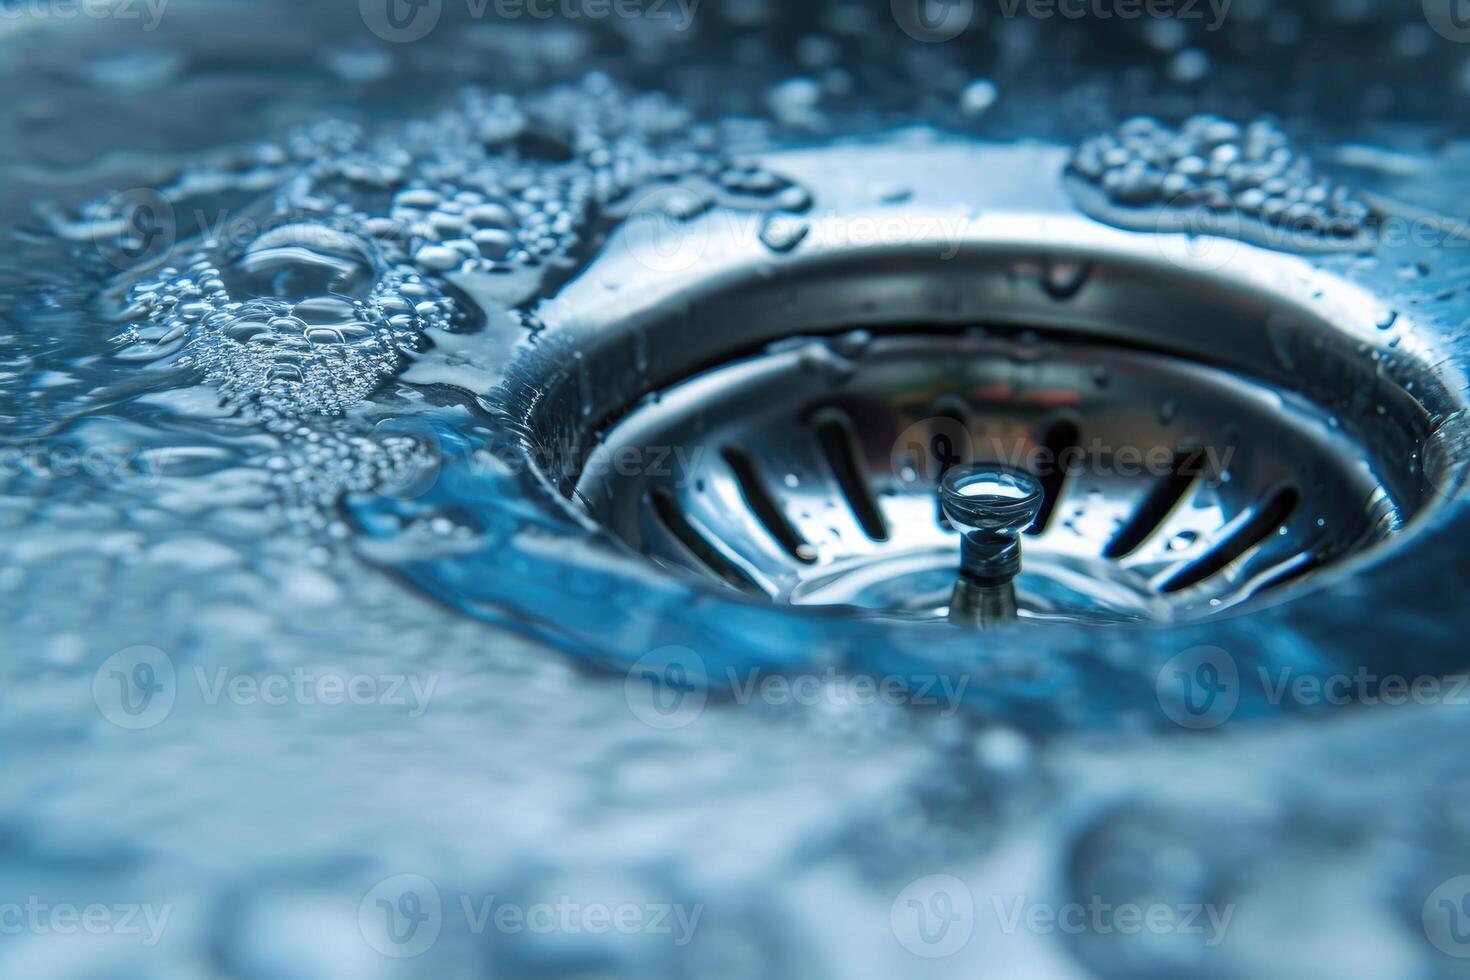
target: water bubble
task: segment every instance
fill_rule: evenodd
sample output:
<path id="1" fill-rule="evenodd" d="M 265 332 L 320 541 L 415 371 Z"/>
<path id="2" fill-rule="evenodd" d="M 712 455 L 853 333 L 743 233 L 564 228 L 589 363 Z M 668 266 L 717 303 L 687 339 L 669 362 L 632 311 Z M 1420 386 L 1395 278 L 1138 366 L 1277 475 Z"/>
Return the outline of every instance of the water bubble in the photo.
<path id="1" fill-rule="evenodd" d="M 1315 175 L 1309 157 L 1294 150 L 1285 134 L 1270 121 L 1257 120 L 1244 126 L 1212 115 L 1191 116 L 1176 131 L 1149 117 L 1134 117 L 1113 131 L 1082 142 L 1069 164 L 1068 174 L 1102 195 L 1073 191 L 1080 207 L 1097 218 L 1139 230 L 1248 237 L 1276 247 L 1295 248 L 1351 247 L 1365 240 L 1371 209 L 1341 187 Z M 1285 234 L 1268 231 L 1279 226 Z"/>
<path id="2" fill-rule="evenodd" d="M 265 232 L 248 245 L 235 267 L 242 275 L 234 290 L 289 299 L 334 292 L 349 295 L 362 295 L 371 286 L 371 267 L 364 242 L 355 236 L 317 223 L 296 223 Z"/>
<path id="3" fill-rule="evenodd" d="M 1207 75 L 1211 67 L 1209 57 L 1202 49 L 1190 48 L 1180 52 L 1169 62 L 1168 71 L 1171 78 L 1180 83 L 1190 83 L 1199 81 Z"/>
<path id="4" fill-rule="evenodd" d="M 960 102 L 961 110 L 966 114 L 972 116 L 978 116 L 984 113 L 993 106 L 998 97 L 998 90 L 995 84 L 988 80 L 978 79 L 969 83 L 961 93 Z"/>

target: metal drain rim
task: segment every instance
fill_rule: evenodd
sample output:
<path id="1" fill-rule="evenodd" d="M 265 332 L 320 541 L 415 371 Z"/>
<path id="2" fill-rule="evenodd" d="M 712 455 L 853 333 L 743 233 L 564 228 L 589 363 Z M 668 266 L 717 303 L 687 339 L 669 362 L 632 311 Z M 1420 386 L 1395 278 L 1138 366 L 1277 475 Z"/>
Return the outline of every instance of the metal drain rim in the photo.
<path id="1" fill-rule="evenodd" d="M 1465 387 L 1459 365 L 1443 359 L 1431 370 L 1430 337 L 1403 318 L 1391 351 L 1375 319 L 1381 304 L 1368 291 L 1305 260 L 1236 242 L 1223 243 L 1229 261 L 1181 236 L 1140 234 L 1107 227 L 1076 213 L 1061 188 L 1062 154 L 1053 147 L 937 147 L 936 185 L 945 172 L 1000 174 L 1004 178 L 978 195 L 997 209 L 972 205 L 960 235 L 933 234 L 956 209 L 936 210 L 922 201 L 885 217 L 910 229 L 905 241 L 874 244 L 850 242 L 842 228 L 878 213 L 845 201 L 811 219 L 812 232 L 791 254 L 775 255 L 762 243 L 704 228 L 698 269 L 653 269 L 616 235 L 596 261 L 540 312 L 548 328 L 508 376 L 506 408 L 530 444 L 569 446 L 571 459 L 590 448 L 589 435 L 645 394 L 622 386 L 641 372 L 652 389 L 781 336 L 907 322 L 922 330 L 985 320 L 1046 333 L 1054 330 L 1145 347 L 1233 370 L 1275 364 L 1264 380 L 1289 383 L 1294 355 L 1334 364 L 1333 385 L 1353 380 L 1375 387 L 1387 421 L 1367 424 L 1414 429 L 1419 443 L 1428 437 L 1434 418 L 1451 416 L 1462 403 L 1450 393 Z M 1163 321 L 1178 304 L 1202 297 L 1217 303 L 1210 333 L 1138 328 Z M 821 151 L 774 158 L 769 164 L 821 185 Z M 565 497 L 571 483 L 553 464 L 542 471 Z M 1353 557 L 1320 577 L 1350 572 L 1374 555 Z M 587 515 L 568 505 L 567 515 L 590 527 Z M 1369 369 L 1365 350 L 1385 359 Z M 1424 520 L 1400 537 L 1407 543 Z M 772 317 L 773 301 L 780 301 L 781 317 Z"/>

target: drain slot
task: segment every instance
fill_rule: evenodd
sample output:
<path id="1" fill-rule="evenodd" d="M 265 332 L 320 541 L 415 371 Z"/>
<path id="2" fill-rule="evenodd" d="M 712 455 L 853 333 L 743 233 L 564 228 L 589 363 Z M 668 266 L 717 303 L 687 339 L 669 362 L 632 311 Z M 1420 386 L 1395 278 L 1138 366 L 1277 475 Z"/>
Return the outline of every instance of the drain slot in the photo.
<path id="1" fill-rule="evenodd" d="M 753 579 L 724 555 L 700 532 L 689 523 L 673 493 L 665 487 L 656 487 L 650 491 L 650 498 L 654 511 L 664 528 L 699 561 L 722 580 L 739 590 L 760 595 L 765 594 Z"/>
<path id="2" fill-rule="evenodd" d="M 1049 427 L 1044 438 L 1045 455 L 1042 457 L 1050 462 L 1050 470 L 1039 477 L 1043 495 L 1041 508 L 1035 520 L 1025 533 L 1033 536 L 1042 534 L 1047 528 L 1058 506 L 1066 480 L 1068 467 L 1075 459 L 1080 450 L 1080 429 L 1069 420 L 1062 420 Z"/>
<path id="3" fill-rule="evenodd" d="M 1268 574 L 1266 578 L 1253 590 L 1258 593 L 1281 588 L 1314 573 L 1326 564 L 1326 559 L 1321 555 L 1305 554 Z"/>
<path id="4" fill-rule="evenodd" d="M 880 509 L 865 478 L 857 455 L 853 424 L 847 414 L 839 409 L 829 407 L 820 410 L 813 416 L 812 425 L 820 445 L 839 487 L 855 517 L 866 535 L 874 541 L 887 541 L 888 531 Z"/>
<path id="5" fill-rule="evenodd" d="M 1203 475 L 1204 455 L 1202 448 L 1193 448 L 1177 452 L 1169 474 L 1156 484 L 1128 521 L 1108 544 L 1103 553 L 1104 557 L 1117 560 L 1126 557 L 1141 547 L 1164 522 L 1184 498 L 1199 476 Z"/>
<path id="6" fill-rule="evenodd" d="M 1262 507 L 1258 508 L 1206 554 L 1174 574 L 1159 587 L 1163 593 L 1173 593 L 1193 586 L 1218 573 L 1285 524 L 1300 503 L 1300 492 L 1293 486 L 1278 489 Z"/>
<path id="7" fill-rule="evenodd" d="M 734 475 L 743 498 L 751 511 L 774 539 L 790 556 L 805 564 L 811 564 L 815 559 L 814 549 L 804 540 L 767 489 L 758 465 L 753 456 L 741 446 L 731 445 L 722 449 L 722 456 Z"/>

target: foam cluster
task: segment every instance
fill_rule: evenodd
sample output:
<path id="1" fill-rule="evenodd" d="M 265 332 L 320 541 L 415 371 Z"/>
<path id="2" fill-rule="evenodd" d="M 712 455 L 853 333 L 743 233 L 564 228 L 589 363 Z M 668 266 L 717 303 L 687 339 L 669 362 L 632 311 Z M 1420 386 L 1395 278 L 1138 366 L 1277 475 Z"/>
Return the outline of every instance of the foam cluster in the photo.
<path id="1" fill-rule="evenodd" d="M 260 413 L 268 423 L 342 414 L 392 376 L 430 328 L 452 329 L 458 311 L 447 295 L 447 279 L 568 266 L 599 217 L 615 218 L 633 192 L 655 184 L 699 187 L 689 218 L 717 198 L 775 210 L 803 210 L 811 203 L 805 192 L 748 160 L 726 159 L 715 127 L 691 125 L 687 112 L 660 94 L 629 95 L 600 74 L 576 83 L 519 96 L 469 92 L 455 108 L 371 139 L 352 123 L 326 122 L 297 132 L 266 161 L 279 172 L 295 165 L 295 176 L 279 185 L 267 208 L 252 214 L 250 232 L 205 238 L 188 258 L 138 282 L 131 291 L 133 329 L 123 338 L 167 356 L 175 352 L 229 399 Z"/>
<path id="2" fill-rule="evenodd" d="M 1069 164 L 1068 173 L 1100 190 L 1110 204 L 1123 209 L 1174 208 L 1235 212 L 1271 225 L 1340 240 L 1357 239 L 1366 229 L 1371 210 L 1344 187 L 1316 174 L 1310 157 L 1294 148 L 1286 134 L 1269 120 L 1258 120 L 1243 126 L 1215 116 L 1201 115 L 1188 119 L 1176 130 L 1150 117 L 1131 118 L 1111 133 L 1101 134 L 1082 143 Z"/>

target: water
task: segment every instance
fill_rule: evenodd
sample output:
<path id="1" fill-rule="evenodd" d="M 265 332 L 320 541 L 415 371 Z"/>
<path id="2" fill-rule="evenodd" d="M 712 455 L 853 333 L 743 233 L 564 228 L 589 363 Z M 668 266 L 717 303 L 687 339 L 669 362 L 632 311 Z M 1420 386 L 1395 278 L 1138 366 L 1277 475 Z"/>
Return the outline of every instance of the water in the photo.
<path id="1" fill-rule="evenodd" d="M 576 275 L 619 219 L 645 214 L 651 261 L 684 261 L 656 237 L 720 204 L 739 204 L 775 261 L 813 233 L 807 189 L 756 159 L 766 149 L 841 140 L 1040 139 L 1081 147 L 1143 113 L 1177 124 L 1203 113 L 1316 147 L 1315 163 L 1343 186 L 1454 219 L 1463 196 L 1463 51 L 1436 34 L 1428 51 L 1383 40 L 1424 20 L 1381 5 L 1317 3 L 1310 14 L 1244 2 L 1216 35 L 1190 23 L 1181 39 L 1146 23 L 1076 24 L 978 17 L 975 43 L 914 41 L 895 30 L 887 5 L 721 5 L 690 35 L 658 22 L 485 22 L 450 4 L 427 37 L 402 44 L 371 33 L 353 5 L 167 8 L 157 23 L 59 17 L 59 3 L 0 20 L 11 109 L 0 115 L 6 245 L 0 253 L 0 609 L 6 643 L 0 701 L 6 776 L 0 787 L 0 925 L 26 919 L 0 943 L 0 975 L 21 977 L 894 976 L 1452 976 L 1465 946 L 1438 916 L 1470 865 L 1460 745 L 1467 720 L 1449 682 L 1432 699 L 1386 692 L 1385 673 L 1431 680 L 1464 661 L 1453 610 L 1466 576 L 1449 524 L 1414 561 L 1443 584 L 1443 617 L 1412 616 L 1411 587 L 1353 578 L 1335 586 L 1342 609 L 1384 603 L 1357 706 L 1279 685 L 1339 674 L 1333 626 L 1279 614 L 1179 632 L 1166 650 L 1122 631 L 978 644 L 940 627 L 895 631 L 884 645 L 855 625 L 724 606 L 626 559 L 539 499 L 492 396 L 516 350 L 538 341 L 540 302 Z M 1344 252 L 1316 259 L 1393 299 L 1391 321 L 1464 321 L 1460 255 L 1428 248 L 1410 277 Z M 1045 928 L 1038 920 L 1095 900 L 1198 916 L 1199 929 Z M 65 910 L 100 906 L 103 928 L 67 931 Z M 1057 263 L 1044 281 L 1068 295 L 1088 272 Z M 840 381 L 843 352 L 823 346 L 812 373 Z M 923 189 L 925 175 L 895 173 L 891 207 Z M 1129 68 L 1100 53 L 1125 42 L 1148 52 Z"/>

